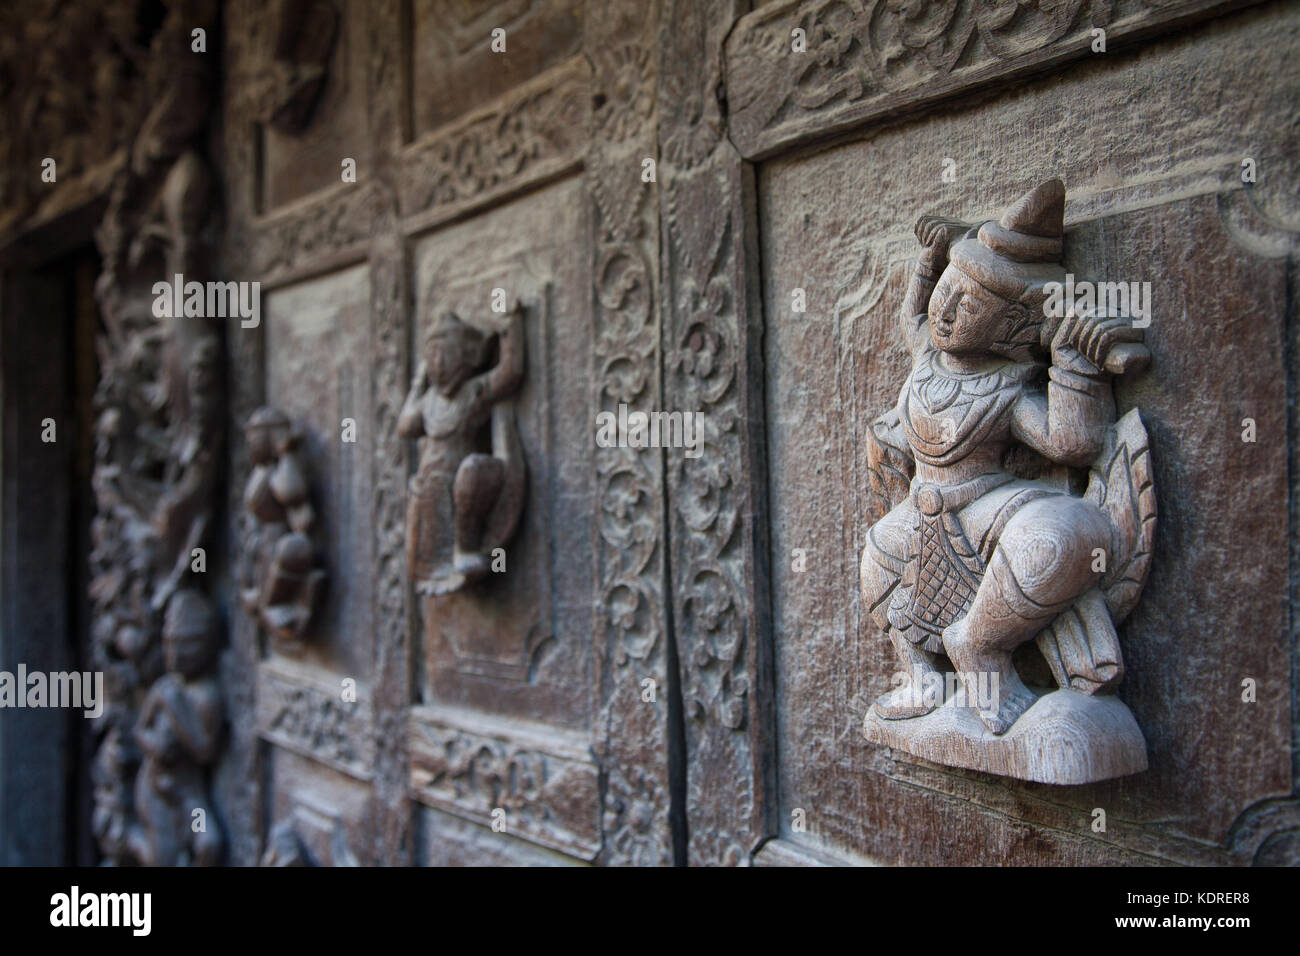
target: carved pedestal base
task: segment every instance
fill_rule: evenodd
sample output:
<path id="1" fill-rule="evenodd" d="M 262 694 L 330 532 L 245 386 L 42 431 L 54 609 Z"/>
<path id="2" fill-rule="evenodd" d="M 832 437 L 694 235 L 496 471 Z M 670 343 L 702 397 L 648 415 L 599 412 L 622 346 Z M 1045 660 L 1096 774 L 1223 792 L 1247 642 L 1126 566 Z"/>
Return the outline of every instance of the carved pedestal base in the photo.
<path id="1" fill-rule="evenodd" d="M 1083 784 L 1145 771 L 1148 767 L 1144 736 L 1126 705 L 1114 696 L 1092 696 L 1064 688 L 1045 695 L 1030 707 L 1002 737 L 987 731 L 973 708 L 956 706 L 952 699 L 927 716 L 901 720 L 884 720 L 872 709 L 864 719 L 864 734 L 869 741 L 894 748 L 935 763 L 1051 784 Z"/>

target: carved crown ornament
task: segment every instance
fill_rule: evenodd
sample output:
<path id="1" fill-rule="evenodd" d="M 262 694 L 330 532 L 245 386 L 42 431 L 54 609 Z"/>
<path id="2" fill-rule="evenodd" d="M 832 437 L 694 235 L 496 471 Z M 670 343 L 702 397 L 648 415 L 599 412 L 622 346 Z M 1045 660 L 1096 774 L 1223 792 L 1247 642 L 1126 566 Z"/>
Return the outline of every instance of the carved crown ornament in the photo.
<path id="1" fill-rule="evenodd" d="M 1156 509 L 1147 433 L 1136 408 L 1117 418 L 1112 380 L 1143 368 L 1150 358 L 1132 316 L 1115 309 L 1075 308 L 1062 301 L 1064 184 L 1054 178 L 1029 191 L 998 220 L 977 224 L 924 216 L 915 227 L 922 248 L 900 311 L 900 329 L 913 363 L 895 406 L 872 424 L 869 453 L 872 485 L 889 510 L 870 527 L 860 565 L 863 602 L 896 654 L 895 687 L 877 700 L 863 721 L 866 738 L 935 762 L 1046 783 L 1079 784 L 1146 770 L 1145 738 L 1127 707 L 1113 694 L 1125 671 L 1116 627 L 1135 607 L 1150 568 Z M 1037 645 L 1056 687 L 1034 690 L 1023 680 L 1012 654 L 1029 641 Z M 1015 464 L 1027 455 L 1041 463 L 1033 476 Z"/>

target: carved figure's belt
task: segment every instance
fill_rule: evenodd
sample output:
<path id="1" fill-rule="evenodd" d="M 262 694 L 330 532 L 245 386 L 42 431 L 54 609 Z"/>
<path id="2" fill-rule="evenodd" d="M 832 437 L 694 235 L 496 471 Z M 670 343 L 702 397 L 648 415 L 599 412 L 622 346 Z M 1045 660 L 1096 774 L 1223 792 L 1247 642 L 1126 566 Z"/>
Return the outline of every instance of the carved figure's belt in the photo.
<path id="1" fill-rule="evenodd" d="M 957 512 L 987 493 L 1013 480 L 1012 474 L 1001 472 L 983 475 L 955 485 L 944 485 L 913 479 L 909 498 L 914 508 L 915 550 L 888 612 L 890 622 L 912 641 L 934 651 L 942 650 L 941 634 L 944 628 L 965 614 L 974 598 L 984 571 L 984 561 L 969 542 L 957 518 Z"/>
<path id="2" fill-rule="evenodd" d="M 993 472 L 953 485 L 944 485 L 913 479 L 910 494 L 911 502 L 920 514 L 931 517 L 937 516 L 942 512 L 954 512 L 962 509 L 988 492 L 1013 480 L 1015 475 L 1005 472 Z"/>

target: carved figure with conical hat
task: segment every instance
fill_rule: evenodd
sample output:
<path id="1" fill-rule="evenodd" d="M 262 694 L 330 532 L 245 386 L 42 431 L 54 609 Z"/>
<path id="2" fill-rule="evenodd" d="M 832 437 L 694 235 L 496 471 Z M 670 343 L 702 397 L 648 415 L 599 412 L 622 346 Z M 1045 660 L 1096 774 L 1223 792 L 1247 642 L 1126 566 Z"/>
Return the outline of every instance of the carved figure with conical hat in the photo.
<path id="1" fill-rule="evenodd" d="M 874 485 L 891 499 L 889 511 L 870 528 L 860 567 L 864 605 L 891 642 L 901 666 L 895 688 L 874 703 L 875 716 L 886 722 L 923 718 L 945 702 L 919 687 L 951 663 L 989 736 L 1005 735 L 1041 696 L 1025 684 L 1011 659 L 1017 648 L 1035 638 L 1059 686 L 1086 696 L 1113 689 L 1123 672 L 1114 624 L 1130 611 L 1146 574 L 1155 516 L 1144 430 L 1135 410 L 1117 424 L 1111 378 L 1146 361 L 1140 333 L 1125 316 L 1092 314 L 1045 320 L 1043 307 L 1054 282 L 1063 282 L 1064 185 L 1051 179 L 1024 195 L 1000 220 L 976 225 L 925 216 L 915 228 L 923 247 L 900 314 L 902 335 L 914 362 L 895 407 L 872 426 L 870 455 Z M 1036 457 L 1043 465 L 1032 479 L 1009 465 L 1016 455 Z M 1092 477 L 1085 495 L 1071 493 L 1070 471 L 1088 468 Z"/>
<path id="2" fill-rule="evenodd" d="M 407 522 L 407 562 L 416 591 L 424 595 L 445 595 L 469 586 L 490 572 L 493 554 L 513 536 L 521 515 L 525 490 L 526 469 L 515 418 L 514 397 L 523 385 L 525 369 L 523 307 L 518 303 L 491 332 L 464 321 L 445 309 L 427 331 L 421 358 L 398 420 L 399 435 L 420 440 L 420 462 L 410 483 Z"/>

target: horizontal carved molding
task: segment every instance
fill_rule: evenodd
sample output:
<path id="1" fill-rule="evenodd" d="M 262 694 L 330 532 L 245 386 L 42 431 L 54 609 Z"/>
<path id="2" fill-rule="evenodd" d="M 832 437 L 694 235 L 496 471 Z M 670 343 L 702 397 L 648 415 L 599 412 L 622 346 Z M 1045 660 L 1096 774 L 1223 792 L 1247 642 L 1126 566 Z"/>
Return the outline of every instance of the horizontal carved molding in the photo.
<path id="1" fill-rule="evenodd" d="M 1094 26 L 1104 30 L 1107 50 L 1161 30 L 1255 3 L 1260 0 L 1033 0 L 1009 4 L 995 0 L 946 0 L 929 4 L 889 4 L 879 0 L 786 0 L 764 6 L 741 18 L 726 45 L 726 82 L 732 140 L 746 159 L 757 160 L 806 141 L 844 132 L 873 120 L 906 113 L 989 82 L 1040 71 L 1080 57 L 1108 55 L 1092 52 Z M 794 52 L 795 29 L 804 30 L 805 52 Z"/>
<path id="2" fill-rule="evenodd" d="M 501 99 L 417 140 L 403 151 L 400 162 L 400 206 L 406 232 L 416 232 L 459 217 L 516 192 L 561 176 L 581 165 L 590 106 L 590 70 L 585 59 L 578 57 L 524 84 Z"/>
<path id="3" fill-rule="evenodd" d="M 411 797 L 425 804 L 491 828 L 497 809 L 496 819 L 504 822 L 504 834 L 591 860 L 601 847 L 599 770 L 587 739 L 553 728 L 441 707 L 415 707 L 411 711 L 408 723 Z"/>
<path id="4" fill-rule="evenodd" d="M 363 261 L 368 255 L 370 241 L 377 227 L 379 208 L 376 190 L 364 182 L 364 170 L 358 170 L 358 183 L 343 183 L 255 220 L 252 231 L 252 265 L 255 277 L 267 288 L 284 285 Z"/>
<path id="5" fill-rule="evenodd" d="M 293 661 L 275 658 L 259 665 L 256 710 L 257 733 L 263 739 L 361 780 L 370 780 L 375 757 L 372 731 L 372 708 L 367 687 L 357 684 L 354 702 L 343 700 L 344 677 L 332 675 Z"/>

